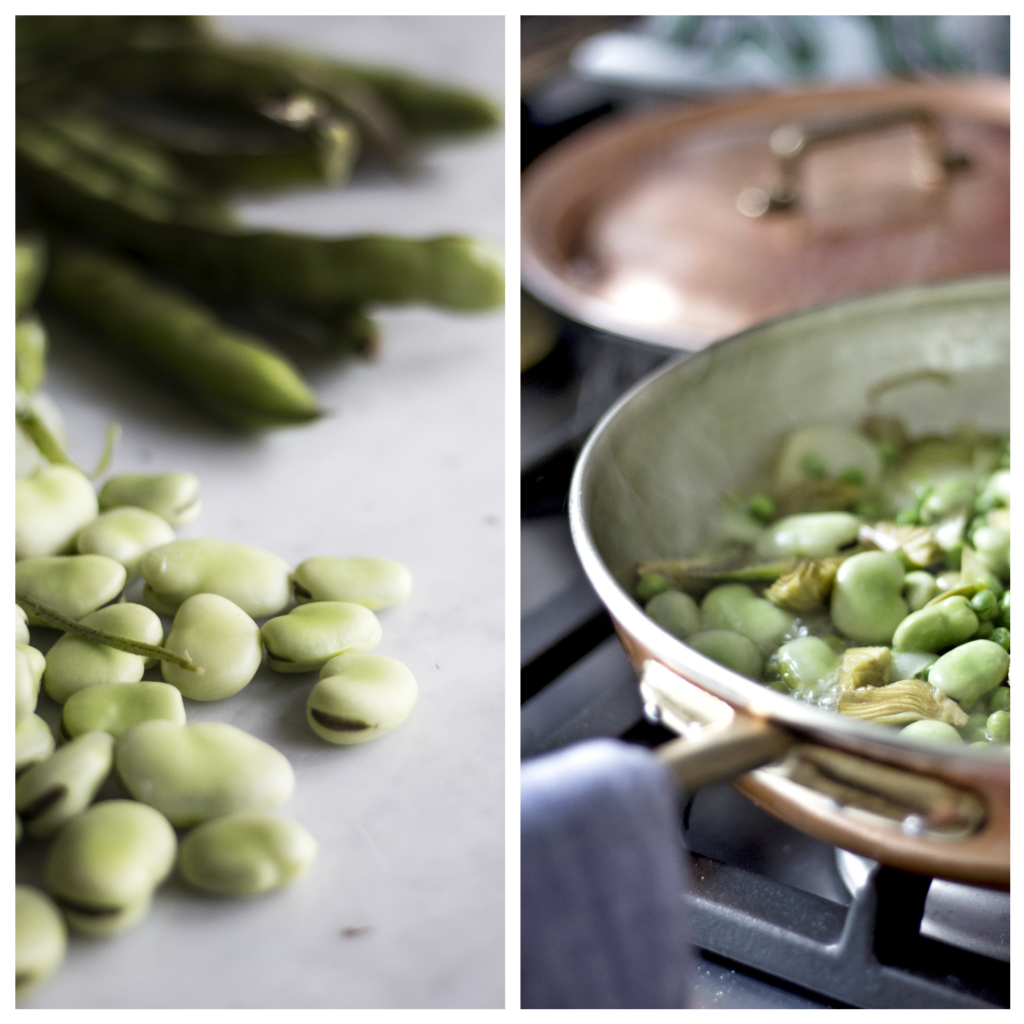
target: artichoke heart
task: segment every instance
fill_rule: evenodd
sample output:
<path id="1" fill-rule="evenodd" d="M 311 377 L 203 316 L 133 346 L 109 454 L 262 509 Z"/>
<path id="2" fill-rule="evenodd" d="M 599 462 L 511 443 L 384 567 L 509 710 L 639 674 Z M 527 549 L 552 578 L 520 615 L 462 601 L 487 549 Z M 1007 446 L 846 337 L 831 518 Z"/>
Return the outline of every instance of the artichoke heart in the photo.
<path id="1" fill-rule="evenodd" d="M 858 539 L 862 543 L 890 553 L 903 552 L 912 568 L 925 568 L 941 560 L 944 554 L 943 549 L 937 541 L 933 530 L 926 526 L 902 525 L 886 522 L 879 522 L 872 524 L 863 524 L 860 529 Z"/>
<path id="2" fill-rule="evenodd" d="M 844 653 L 839 677 L 841 691 L 849 691 L 867 687 L 877 688 L 886 686 L 890 680 L 893 663 L 892 651 L 887 647 L 856 647 L 847 649 Z"/>
<path id="3" fill-rule="evenodd" d="M 842 692 L 836 709 L 842 714 L 887 725 L 902 725 L 925 719 L 937 720 L 960 728 L 968 723 L 968 716 L 957 703 L 930 685 L 920 680 L 908 679 L 895 682 L 885 686 L 867 686 Z"/>
<path id="4" fill-rule="evenodd" d="M 764 596 L 777 606 L 799 612 L 806 612 L 824 605 L 828 600 L 841 558 L 832 557 L 823 559 L 805 559 L 781 576 L 765 592 Z"/>

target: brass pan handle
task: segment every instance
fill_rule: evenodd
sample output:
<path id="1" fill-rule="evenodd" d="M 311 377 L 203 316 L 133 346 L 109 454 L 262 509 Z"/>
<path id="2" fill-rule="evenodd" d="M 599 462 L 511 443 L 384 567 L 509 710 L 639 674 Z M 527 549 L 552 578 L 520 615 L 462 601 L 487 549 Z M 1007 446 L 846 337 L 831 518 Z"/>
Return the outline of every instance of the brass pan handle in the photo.
<path id="1" fill-rule="evenodd" d="M 929 159 L 914 176 L 922 188 L 932 188 L 945 185 L 951 173 L 969 168 L 972 162 L 968 156 L 947 151 L 941 121 L 932 113 L 922 108 L 892 111 L 814 125 L 791 123 L 782 124 L 773 131 L 769 139 L 769 149 L 778 162 L 778 178 L 773 188 L 753 187 L 742 190 L 736 201 L 738 210 L 747 217 L 756 218 L 768 213 L 794 209 L 799 206 L 801 198 L 800 168 L 805 157 L 815 148 L 825 143 L 869 133 L 897 125 L 905 124 L 917 127 L 923 136 Z"/>

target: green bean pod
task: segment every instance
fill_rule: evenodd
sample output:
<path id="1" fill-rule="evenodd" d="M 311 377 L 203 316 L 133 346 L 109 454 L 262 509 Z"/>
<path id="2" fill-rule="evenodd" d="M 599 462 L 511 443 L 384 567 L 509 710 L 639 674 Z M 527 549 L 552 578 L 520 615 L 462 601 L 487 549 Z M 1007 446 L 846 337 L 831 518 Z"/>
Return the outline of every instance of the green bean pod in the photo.
<path id="1" fill-rule="evenodd" d="M 46 291 L 67 313 L 102 337 L 108 346 L 160 380 L 178 388 L 203 409 L 232 425 L 248 428 L 265 428 L 311 421 L 321 415 L 315 399 L 295 369 L 284 358 L 267 350 L 255 339 L 223 327 L 211 313 L 176 290 L 153 281 L 127 263 L 106 254 L 68 243 L 53 245 L 52 268 Z"/>

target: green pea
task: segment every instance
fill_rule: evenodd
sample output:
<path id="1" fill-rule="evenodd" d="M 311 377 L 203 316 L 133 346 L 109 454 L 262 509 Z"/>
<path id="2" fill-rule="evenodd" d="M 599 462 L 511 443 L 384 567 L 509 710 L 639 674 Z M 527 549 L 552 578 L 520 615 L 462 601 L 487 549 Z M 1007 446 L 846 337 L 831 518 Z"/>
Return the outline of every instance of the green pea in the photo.
<path id="1" fill-rule="evenodd" d="M 140 682 L 130 685 L 115 683 L 98 684 L 73 693 L 64 705 L 61 721 L 61 737 L 67 739 L 95 731 L 107 733 L 116 739 L 137 722 L 153 719 L 163 719 L 183 725 L 186 719 L 182 696 L 178 689 L 166 683 L 152 682 Z"/>
<path id="2" fill-rule="evenodd" d="M 68 553 L 73 550 L 75 537 L 84 526 L 96 517 L 98 510 L 97 498 L 91 482 L 79 469 L 65 465 L 49 465 L 28 479 L 18 479 L 15 483 L 15 559 L 33 559 Z"/>
<path id="3" fill-rule="evenodd" d="M 84 554 L 101 554 L 116 560 L 126 568 L 128 581 L 138 577 L 141 560 L 149 550 L 175 540 L 174 531 L 165 520 L 153 512 L 133 507 L 118 507 L 103 512 L 79 532 L 76 542 L 78 552 Z"/>
<path id="4" fill-rule="evenodd" d="M 1005 710 L 997 710 L 990 715 L 986 722 L 986 733 L 991 742 L 998 743 L 1010 743 L 1010 712 Z"/>
<path id="5" fill-rule="evenodd" d="M 16 782 L 16 809 L 29 833 L 34 836 L 44 838 L 52 835 L 89 805 L 98 790 L 110 773 L 113 761 L 114 740 L 108 733 L 90 732 L 74 739 L 58 749 L 54 754 L 25 772 Z"/>
<path id="6" fill-rule="evenodd" d="M 705 629 L 725 629 L 740 633 L 752 640 L 757 646 L 764 657 L 780 644 L 784 635 L 792 628 L 794 617 L 763 598 L 759 597 L 745 584 L 725 584 L 714 588 L 705 596 L 701 606 L 702 624 Z"/>
<path id="7" fill-rule="evenodd" d="M 27 645 L 30 643 L 30 634 L 27 622 L 27 617 L 25 612 L 19 605 L 15 604 L 16 618 L 16 643 Z"/>
<path id="8" fill-rule="evenodd" d="M 253 618 L 262 618 L 279 613 L 290 601 L 290 570 L 286 562 L 277 556 L 252 546 L 228 541 L 204 539 L 179 539 L 151 550 L 142 560 L 141 572 L 147 583 L 144 599 L 149 606 L 161 614 L 174 614 L 187 598 L 200 594 L 215 594 L 228 599 Z"/>
<path id="9" fill-rule="evenodd" d="M 170 650 L 188 657 L 201 668 L 200 673 L 185 669 L 166 661 L 161 662 L 161 670 L 165 681 L 179 689 L 184 696 L 201 701 L 219 700 L 237 693 L 251 681 L 260 666 L 263 651 L 259 628 L 248 614 L 225 597 L 210 593 L 201 593 L 189 598 L 179 607 L 165 645 Z"/>
<path id="10" fill-rule="evenodd" d="M 638 600 L 645 603 L 657 595 L 669 590 L 669 583 L 665 576 L 659 573 L 648 573 L 639 580 L 636 589 L 636 593 Z"/>
<path id="11" fill-rule="evenodd" d="M 781 678 L 791 690 L 803 695 L 811 695 L 836 672 L 842 659 L 825 641 L 818 637 L 808 636 L 792 640 L 782 645 L 776 653 L 776 661 Z"/>
<path id="12" fill-rule="evenodd" d="M 272 619 L 265 623 L 261 631 L 271 668 L 281 672 L 295 673 L 320 669 L 331 658 L 341 654 L 369 653 L 381 640 L 381 627 L 374 613 L 362 605 L 338 601 L 318 601 L 296 607 L 286 615 Z"/>
<path id="13" fill-rule="evenodd" d="M 776 510 L 775 502 L 769 496 L 759 493 L 751 496 L 748 503 L 747 508 L 749 515 L 761 523 L 767 525 L 774 519 Z"/>
<path id="14" fill-rule="evenodd" d="M 16 644 L 16 722 L 20 722 L 34 713 L 38 700 L 40 681 L 45 670 L 46 659 L 36 648 L 22 644 Z"/>
<path id="15" fill-rule="evenodd" d="M 859 517 L 846 512 L 821 512 L 786 516 L 768 527 L 763 538 L 758 544 L 758 553 L 765 558 L 787 556 L 819 558 L 834 555 L 844 546 L 856 540 L 861 523 Z"/>
<path id="16" fill-rule="evenodd" d="M 201 504 L 199 496 L 200 482 L 192 473 L 174 472 L 155 476 L 133 473 L 121 474 L 110 478 L 101 489 L 99 496 L 99 508 L 106 509 L 121 506 L 134 506 L 148 510 L 160 516 L 172 526 L 182 525 L 195 519 L 200 514 Z"/>
<path id="17" fill-rule="evenodd" d="M 301 604 L 310 601 L 330 601 L 354 603 L 375 611 L 394 606 L 406 600 L 410 593 L 412 584 L 411 575 L 405 566 L 395 561 L 373 557 L 353 557 L 347 558 L 316 556 L 305 560 L 296 567 L 293 577 L 296 602 Z"/>
<path id="18" fill-rule="evenodd" d="M 19 562 L 15 566 L 16 591 L 77 620 L 120 597 L 126 581 L 125 568 L 112 559 L 99 555 L 72 555 L 31 559 Z M 28 611 L 28 622 L 32 625 L 48 625 Z"/>
<path id="19" fill-rule="evenodd" d="M 57 835 L 46 864 L 46 887 L 73 929 L 89 934 L 106 935 L 122 931 L 138 923 L 147 912 L 155 889 L 170 873 L 175 859 L 177 842 L 173 828 L 163 815 L 145 804 L 129 800 L 110 800 L 98 803 L 73 819 Z"/>
<path id="20" fill-rule="evenodd" d="M 937 720 L 925 719 L 911 723 L 899 731 L 902 737 L 928 742 L 947 743 L 957 745 L 963 745 L 963 738 L 954 726 Z"/>
<path id="21" fill-rule="evenodd" d="M 64 959 L 67 940 L 66 928 L 59 911 L 51 899 L 42 892 L 30 886 L 17 885 L 15 889 L 16 998 L 21 998 L 57 969 Z"/>
<path id="22" fill-rule="evenodd" d="M 990 622 L 998 613 L 999 600 L 991 590 L 986 588 L 975 594 L 970 600 L 970 606 L 977 616 L 980 622 Z"/>
<path id="23" fill-rule="evenodd" d="M 1000 610 L 996 621 L 998 627 L 1004 628 L 1010 631 L 1010 590 L 1007 590 L 1002 596 L 1000 603 Z"/>
<path id="24" fill-rule="evenodd" d="M 844 635 L 865 645 L 882 645 L 890 642 L 896 629 L 907 615 L 908 607 L 901 595 L 905 576 L 903 568 L 898 559 L 889 553 L 869 551 L 854 555 L 844 561 L 838 568 L 831 598 L 831 616 L 835 625 Z"/>
<path id="25" fill-rule="evenodd" d="M 136 798 L 160 810 L 176 827 L 187 827 L 215 817 L 242 811 L 263 811 L 275 807 L 290 796 L 294 787 L 294 771 L 285 757 L 272 746 L 231 725 L 211 721 L 182 726 L 165 720 L 148 720 L 130 727 L 117 741 L 116 768 L 125 787 Z"/>
<path id="26" fill-rule="evenodd" d="M 710 659 L 748 678 L 756 679 L 760 677 L 763 667 L 763 659 L 760 649 L 751 639 L 737 632 L 725 629 L 713 629 L 693 633 L 686 638 L 686 643 Z"/>
<path id="27" fill-rule="evenodd" d="M 700 609 L 692 597 L 679 591 L 665 591 L 649 600 L 645 608 L 646 614 L 674 636 L 683 640 L 700 628 L 701 616 Z"/>
<path id="28" fill-rule="evenodd" d="M 315 733 L 330 742 L 342 745 L 358 744 L 374 739 L 392 730 L 407 718 L 416 703 L 417 689 L 415 678 L 406 666 L 394 658 L 371 654 L 346 654 L 331 659 L 321 669 L 319 681 L 311 692 L 307 702 L 307 720 Z"/>
<path id="29" fill-rule="evenodd" d="M 939 593 L 939 587 L 933 575 L 923 570 L 916 570 L 906 574 L 904 581 L 903 596 L 911 612 L 915 612 L 921 609 Z"/>
<path id="30" fill-rule="evenodd" d="M 49 757 L 55 751 L 55 741 L 49 726 L 44 719 L 35 714 L 30 714 L 16 723 L 16 776 Z"/>
<path id="31" fill-rule="evenodd" d="M 910 614 L 899 624 L 892 638 L 892 644 L 896 649 L 910 651 L 938 652 L 964 642 L 973 636 L 979 625 L 978 620 L 965 597 L 954 595 Z"/>
<path id="32" fill-rule="evenodd" d="M 289 884 L 305 872 L 316 856 L 317 843 L 307 830 L 296 822 L 263 814 L 241 813 L 215 819 L 197 827 L 187 834 L 180 846 L 179 871 L 185 880 L 196 887 L 215 893 L 234 896 L 261 893 Z"/>
<path id="33" fill-rule="evenodd" d="M 142 655 L 130 654 L 67 632 L 50 649 L 42 682 L 49 697 L 62 704 L 78 691 L 103 683 L 134 683 L 142 679 L 147 661 Z M 141 605 L 130 603 L 122 603 L 102 608 L 81 618 L 83 624 L 134 640 L 156 645 L 162 644 L 163 628 L 159 618 L 153 611 Z"/>
<path id="34" fill-rule="evenodd" d="M 953 699 L 969 706 L 997 687 L 1006 677 L 1009 667 L 1009 655 L 998 644 L 983 639 L 974 640 L 955 648 L 943 656 L 932 666 L 929 677 L 929 683 Z"/>
<path id="35" fill-rule="evenodd" d="M 999 710 L 1010 711 L 1010 687 L 1001 685 L 992 691 L 988 698 L 988 708 L 991 713 Z"/>

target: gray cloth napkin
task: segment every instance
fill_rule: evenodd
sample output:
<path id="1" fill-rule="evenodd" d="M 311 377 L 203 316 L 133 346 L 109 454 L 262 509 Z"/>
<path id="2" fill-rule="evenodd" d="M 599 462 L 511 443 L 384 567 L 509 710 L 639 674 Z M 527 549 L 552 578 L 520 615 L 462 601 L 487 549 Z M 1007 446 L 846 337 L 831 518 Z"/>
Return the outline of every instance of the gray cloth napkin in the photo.
<path id="1" fill-rule="evenodd" d="M 685 858 L 678 827 L 679 793 L 669 773 L 647 749 L 604 739 L 585 742 L 523 764 L 521 775 L 521 998 L 523 1008 L 680 1008 L 688 1006 L 692 958 L 683 894 L 688 889 Z"/>

